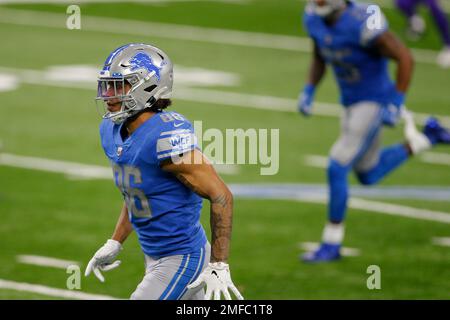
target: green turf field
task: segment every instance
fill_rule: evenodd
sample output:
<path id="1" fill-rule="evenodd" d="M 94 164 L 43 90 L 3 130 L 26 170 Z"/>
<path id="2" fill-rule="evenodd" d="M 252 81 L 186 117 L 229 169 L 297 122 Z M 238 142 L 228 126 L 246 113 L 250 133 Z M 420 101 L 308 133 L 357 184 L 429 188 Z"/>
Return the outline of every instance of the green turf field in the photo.
<path id="1" fill-rule="evenodd" d="M 2 117 L 0 144 L 2 153 L 104 166 L 108 166 L 98 138 L 99 117 L 94 102 L 96 91 L 95 82 L 65 82 L 52 78 L 49 70 L 56 66 L 86 65 L 99 68 L 109 52 L 124 43 L 135 42 L 152 43 L 164 49 L 177 66 L 229 73 L 238 78 L 238 82 L 230 85 L 216 84 L 199 86 L 187 83 L 176 88 L 212 92 L 221 101 L 223 93 L 239 93 L 240 97 L 265 96 L 292 99 L 292 112 L 282 111 L 276 103 L 269 109 L 248 108 L 244 98 L 232 105 L 175 95 L 173 108 L 193 121 L 202 119 L 204 128 L 264 128 L 280 130 L 280 158 L 278 175 L 260 176 L 258 166 L 239 166 L 238 174 L 224 174 L 227 183 L 326 183 L 324 169 L 307 165 L 304 158 L 309 155 L 326 156 L 339 131 L 339 120 L 333 116 L 316 116 L 306 120 L 295 113 L 295 100 L 306 76 L 309 54 L 303 50 L 290 50 L 251 45 L 226 44 L 226 30 L 256 32 L 266 34 L 306 37 L 300 19 L 304 2 L 293 0 L 252 0 L 233 3 L 206 1 L 166 2 L 150 4 L 81 4 L 82 30 L 65 29 L 65 5 L 0 5 L 0 93 Z M 326 265 L 312 266 L 299 263 L 298 256 L 302 253 L 301 242 L 319 242 L 326 213 L 326 204 L 307 201 L 236 198 L 234 228 L 230 264 L 234 282 L 247 299 L 450 299 L 450 247 L 434 245 L 432 238 L 450 238 L 449 223 L 382 214 L 369 208 L 349 210 L 345 246 L 359 249 L 361 255 Z M 83 180 L 56 173 L 0 165 L 0 233 L 3 243 L 0 247 L 0 299 L 42 299 L 59 298 L 26 291 L 3 289 L 1 280 L 66 289 L 66 270 L 18 263 L 17 256 L 23 254 L 44 256 L 80 262 L 83 271 L 92 254 L 112 233 L 121 204 L 121 196 L 112 183 L 104 179 Z M 408 107 L 419 113 L 450 117 L 450 70 L 443 70 L 423 57 L 418 59 L 415 75 L 408 99 Z M 105 274 L 106 281 L 103 285 L 93 277 L 82 279 L 82 292 L 128 299 L 143 275 L 143 258 L 135 236 L 131 236 L 121 254 L 122 267 Z M 413 159 L 381 183 L 385 186 L 427 186 L 450 187 L 449 148 L 440 147 L 432 151 L 445 160 L 440 164 L 426 162 L 421 158 Z M 373 199 L 375 201 L 450 215 L 450 202 L 404 199 Z M 173 25 L 196 26 L 196 35 L 215 27 L 217 39 L 187 40 L 188 34 L 173 31 Z M 337 103 L 338 96 L 332 77 L 329 73 L 317 96 L 317 102 Z M 435 30 L 431 26 L 421 43 L 407 43 L 414 48 L 438 50 L 440 46 Z M 370 264 L 381 267 L 381 290 L 367 290 L 367 268 Z M 402 35 L 404 22 L 394 9 L 385 10 L 394 31 Z M 386 144 L 402 140 L 402 127 L 385 131 L 384 139 Z M 142 21 L 143 30 L 129 28 L 118 19 Z M 17 75 L 15 88 L 6 89 L 1 86 L 3 79 Z M 164 23 L 164 35 L 153 35 L 151 22 Z M 202 220 L 209 233 L 209 205 L 205 202 Z M 108 23 L 92 24 L 88 16 L 109 17 Z M 19 10 L 26 10 L 27 20 Z"/>

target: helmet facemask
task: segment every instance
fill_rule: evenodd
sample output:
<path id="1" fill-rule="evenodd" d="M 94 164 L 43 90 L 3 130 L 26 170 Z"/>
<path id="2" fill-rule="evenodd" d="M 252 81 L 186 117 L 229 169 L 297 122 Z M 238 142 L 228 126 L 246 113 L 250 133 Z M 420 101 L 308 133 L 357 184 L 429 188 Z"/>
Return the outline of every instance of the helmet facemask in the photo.
<path id="1" fill-rule="evenodd" d="M 128 81 L 122 77 L 116 77 L 112 78 L 98 78 L 98 86 L 96 102 L 98 111 L 101 109 L 99 105 L 103 108 L 102 119 L 109 119 L 118 125 L 134 114 L 136 104 L 133 98 L 130 94 L 131 88 L 126 92 L 124 91 L 127 85 L 131 87 Z M 120 110 L 116 111 L 110 111 L 108 108 L 108 103 L 112 103 L 120 103 L 121 105 Z"/>

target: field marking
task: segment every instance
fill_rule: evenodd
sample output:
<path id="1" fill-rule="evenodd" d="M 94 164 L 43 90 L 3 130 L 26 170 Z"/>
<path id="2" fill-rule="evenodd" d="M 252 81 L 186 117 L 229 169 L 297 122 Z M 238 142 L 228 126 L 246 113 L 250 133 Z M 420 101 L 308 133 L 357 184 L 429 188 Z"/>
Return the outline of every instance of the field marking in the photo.
<path id="1" fill-rule="evenodd" d="M 69 4 L 100 3 L 120 3 L 127 2 L 131 3 L 150 4 L 163 4 L 181 2 L 217 2 L 235 4 L 246 4 L 253 0 L 131 0 L 127 1 L 123 0 L 0 0 L 0 5 L 3 4 Z"/>
<path id="2" fill-rule="evenodd" d="M 82 29 L 85 31 L 142 36 L 201 42 L 270 49 L 293 51 L 297 52 L 310 53 L 312 48 L 310 38 L 288 35 L 243 31 L 215 28 L 200 27 L 189 25 L 149 22 L 121 19 L 100 17 L 83 15 L 82 20 Z M 55 13 L 0 8 L 0 23 L 66 29 L 65 21 L 67 16 L 63 14 Z M 432 50 L 420 49 L 411 49 L 417 62 L 435 64 L 438 52 Z"/>
<path id="3" fill-rule="evenodd" d="M 303 157 L 304 163 L 304 164 L 308 166 L 313 167 L 324 169 L 328 167 L 329 162 L 329 158 L 328 156 L 316 155 L 306 155 Z"/>
<path id="4" fill-rule="evenodd" d="M 62 173 L 69 176 L 73 176 L 82 178 L 99 179 L 107 179 L 112 180 L 113 176 L 111 168 L 94 165 L 89 165 L 65 161 L 53 160 L 42 158 L 15 155 L 6 153 L 0 153 L 0 164 L 10 166 L 28 169 L 44 171 L 56 173 Z"/>
<path id="5" fill-rule="evenodd" d="M 349 206 L 350 208 L 387 214 L 388 215 L 401 216 L 415 219 L 432 221 L 445 223 L 450 225 L 450 213 L 425 209 L 419 209 L 412 207 L 376 201 L 362 199 L 356 198 L 349 198 Z"/>
<path id="6" fill-rule="evenodd" d="M 8 289 L 18 291 L 34 293 L 40 294 L 53 297 L 70 299 L 87 300 L 121 300 L 111 296 L 95 294 L 86 293 L 74 290 L 69 290 L 61 289 L 40 285 L 21 282 L 10 281 L 8 280 L 0 279 L 0 289 Z"/>
<path id="7" fill-rule="evenodd" d="M 16 90 L 19 86 L 19 82 L 16 76 L 9 74 L 0 74 L 0 92 L 3 92 Z"/>
<path id="8" fill-rule="evenodd" d="M 96 85 L 99 68 L 93 65 L 53 65 L 44 70 L 20 69 L 5 67 L 0 67 L 0 92 L 4 86 L 5 91 L 15 89 L 20 81 L 35 84 L 41 81 L 53 85 L 57 85 L 62 83 L 71 84 L 85 84 L 87 88 L 93 89 Z M 198 67 L 194 68 L 175 65 L 174 70 L 176 77 L 176 84 L 184 86 L 197 86 L 202 87 L 215 86 L 226 87 L 239 86 L 242 80 L 238 74 L 229 72 L 212 70 Z"/>
<path id="9" fill-rule="evenodd" d="M 229 184 L 232 191 L 242 197 L 250 198 L 295 200 L 298 199 L 316 199 L 326 201 L 328 192 L 328 184 L 283 183 L 271 184 L 265 183 L 255 184 L 247 183 L 235 184 Z M 393 199 L 435 201 L 450 202 L 450 187 L 434 186 L 369 186 L 351 185 L 349 192 L 352 197 L 368 199 Z"/>
<path id="10" fill-rule="evenodd" d="M 0 164 L 16 167 L 60 173 L 64 173 L 73 176 L 85 178 L 112 179 L 111 169 L 107 167 L 93 166 L 71 162 L 43 159 L 42 158 L 18 156 L 5 153 L 0 153 Z M 258 185 L 235 185 L 231 184 L 230 187 L 236 197 L 247 198 L 270 199 L 292 200 L 319 203 L 327 203 L 326 192 L 321 191 L 314 188 L 300 192 L 295 190 L 290 192 L 279 185 L 272 186 L 264 184 Z M 421 209 L 400 205 L 361 199 L 353 197 L 349 201 L 349 207 L 362 210 L 406 217 L 424 220 L 428 220 L 450 224 L 450 213 Z"/>
<path id="11" fill-rule="evenodd" d="M 182 100 L 240 107 L 273 111 L 296 113 L 301 117 L 297 109 L 298 99 L 278 97 L 263 95 L 240 93 L 210 89 L 204 89 L 181 87 L 177 87 L 174 91 L 174 98 L 178 98 Z M 313 116 L 340 117 L 344 109 L 340 104 L 315 101 L 313 107 Z M 420 113 L 412 111 L 414 119 L 417 124 L 423 124 L 430 116 L 430 114 Z M 446 115 L 440 115 L 432 114 L 445 126 L 450 127 L 450 116 Z"/>
<path id="12" fill-rule="evenodd" d="M 6 153 L 0 153 L 0 165 L 57 173 L 62 173 L 72 178 L 97 179 L 112 180 L 112 169 L 106 166 L 91 165 L 73 162 L 18 155 Z M 435 200 L 450 201 L 450 188 L 440 187 L 395 186 L 393 187 L 369 187 L 351 186 L 350 193 L 360 197 L 381 198 L 404 199 Z M 281 198 L 295 199 L 300 196 L 320 196 L 327 193 L 327 186 L 324 184 L 298 184 L 286 183 L 284 184 L 230 184 L 238 193 L 244 196 L 251 196 L 258 195 L 264 197 L 268 197 L 273 196 Z M 218 172 L 226 174 L 239 174 L 240 170 L 238 165 L 226 165 L 214 164 L 215 167 Z"/>
<path id="13" fill-rule="evenodd" d="M 34 255 L 18 255 L 17 254 L 16 259 L 19 263 L 39 266 L 50 267 L 62 269 L 68 269 L 66 268 L 72 265 L 80 265 L 80 263 L 75 261 L 66 260 L 49 257 Z"/>
<path id="14" fill-rule="evenodd" d="M 242 83 L 239 74 L 229 72 L 212 70 L 203 68 L 184 67 L 177 64 L 178 65 L 174 65 L 174 72 L 176 75 L 176 83 L 187 86 L 238 86 Z M 30 70 L 26 71 L 33 71 L 28 75 L 34 77 L 33 81 L 35 81 L 39 78 L 51 81 L 61 82 L 80 82 L 96 84 L 99 69 L 98 66 L 92 65 L 56 65 L 50 66 L 44 71 Z"/>
<path id="15" fill-rule="evenodd" d="M 432 164 L 445 165 L 450 166 L 450 154 L 431 152 L 427 152 L 420 156 L 420 159 L 424 162 Z"/>
<path id="16" fill-rule="evenodd" d="M 328 204 L 328 199 L 327 192 L 315 189 L 307 190 L 303 192 L 296 191 L 292 192 L 287 192 L 279 185 L 272 186 L 268 185 L 236 185 L 230 184 L 229 186 L 236 198 L 254 199 L 287 200 L 292 200 L 302 202 L 307 202 L 321 204 Z M 409 206 L 393 204 L 377 201 L 363 199 L 355 197 L 350 197 L 348 204 L 349 208 L 371 212 L 404 217 L 450 224 L 450 213 L 425 209 L 419 209 Z"/>
<path id="17" fill-rule="evenodd" d="M 0 153 L 0 165 L 50 172 L 57 173 L 61 173 L 72 179 L 102 179 L 113 180 L 113 175 L 111 167 L 84 164 L 80 163 L 42 158 L 26 156 L 22 156 L 6 153 Z M 214 167 L 220 174 L 233 175 L 239 174 L 239 167 L 235 165 L 215 165 Z"/>
<path id="18" fill-rule="evenodd" d="M 297 99 L 252 94 L 240 93 L 225 91 L 187 87 L 187 82 L 180 84 L 175 83 L 174 94 L 174 98 L 181 100 L 230 106 L 274 111 L 289 112 L 297 113 Z M 59 78 L 49 77 L 47 71 L 27 69 L 20 69 L 0 66 L 0 72 L 6 75 L 10 75 L 18 77 L 21 82 L 34 85 L 41 85 L 68 88 L 83 89 L 95 91 L 95 79 L 89 80 L 82 77 L 78 78 L 78 81 L 63 81 Z M 340 117 L 342 112 L 343 107 L 337 103 L 314 102 L 314 116 Z M 428 114 L 412 112 L 416 123 L 421 124 L 430 116 Z M 450 127 L 450 116 L 440 115 L 434 115 L 440 120 L 443 125 Z"/>
<path id="19" fill-rule="evenodd" d="M 342 256 L 353 257 L 360 256 L 361 252 L 359 249 L 346 247 L 341 247 L 341 251 L 340 252 Z M 315 251 L 320 245 L 319 243 L 315 242 L 302 242 L 298 244 L 298 245 L 300 249 L 310 252 L 311 251 Z"/>
<path id="20" fill-rule="evenodd" d="M 450 247 L 450 237 L 433 237 L 432 239 L 432 243 L 435 245 Z"/>
<path id="21" fill-rule="evenodd" d="M 431 152 L 425 152 L 421 155 L 417 156 L 418 160 L 424 163 L 439 165 L 445 165 L 450 166 L 450 154 Z M 305 155 L 303 158 L 303 163 L 308 166 L 313 167 L 319 168 L 323 169 L 328 167 L 329 160 L 329 156 L 317 155 Z"/>

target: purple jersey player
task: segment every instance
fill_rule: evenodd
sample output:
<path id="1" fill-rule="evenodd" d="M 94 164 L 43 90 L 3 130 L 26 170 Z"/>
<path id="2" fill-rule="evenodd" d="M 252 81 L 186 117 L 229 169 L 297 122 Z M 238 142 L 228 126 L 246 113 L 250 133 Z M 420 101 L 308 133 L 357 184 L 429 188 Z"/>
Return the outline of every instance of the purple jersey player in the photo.
<path id="1" fill-rule="evenodd" d="M 425 22 L 417 13 L 417 7 L 420 3 L 426 5 L 429 9 L 441 35 L 444 45 L 444 47 L 438 57 L 438 63 L 442 66 L 447 68 L 450 67 L 450 32 L 449 23 L 446 14 L 440 4 L 439 0 L 396 0 L 396 3 L 399 9 L 407 16 L 409 25 L 409 34 L 415 37 L 419 36 L 425 31 Z"/>

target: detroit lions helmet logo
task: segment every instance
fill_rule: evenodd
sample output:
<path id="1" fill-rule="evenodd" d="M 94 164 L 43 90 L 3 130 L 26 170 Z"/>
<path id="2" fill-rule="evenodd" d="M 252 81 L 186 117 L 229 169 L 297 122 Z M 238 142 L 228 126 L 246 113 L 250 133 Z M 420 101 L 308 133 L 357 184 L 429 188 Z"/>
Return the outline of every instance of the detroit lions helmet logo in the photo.
<path id="1" fill-rule="evenodd" d="M 140 52 L 135 55 L 129 60 L 131 67 L 131 71 L 134 71 L 143 68 L 150 72 L 154 71 L 155 75 L 158 80 L 159 83 L 160 79 L 160 70 L 162 69 L 153 64 L 153 62 L 150 56 L 143 52 Z"/>

